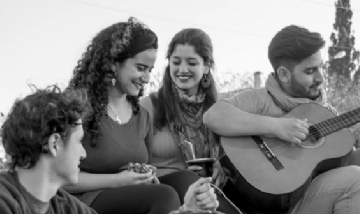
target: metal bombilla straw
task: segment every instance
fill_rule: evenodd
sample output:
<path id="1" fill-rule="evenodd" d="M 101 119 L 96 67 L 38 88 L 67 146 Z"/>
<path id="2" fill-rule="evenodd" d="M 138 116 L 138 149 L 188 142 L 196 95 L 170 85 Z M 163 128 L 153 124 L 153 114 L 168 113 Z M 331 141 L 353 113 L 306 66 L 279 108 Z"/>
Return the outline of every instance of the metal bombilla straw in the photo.
<path id="1" fill-rule="evenodd" d="M 193 145 L 192 143 L 186 140 L 184 140 L 185 144 L 186 142 L 190 150 L 192 158 L 191 156 L 191 160 L 192 160 L 196 159 Z"/>

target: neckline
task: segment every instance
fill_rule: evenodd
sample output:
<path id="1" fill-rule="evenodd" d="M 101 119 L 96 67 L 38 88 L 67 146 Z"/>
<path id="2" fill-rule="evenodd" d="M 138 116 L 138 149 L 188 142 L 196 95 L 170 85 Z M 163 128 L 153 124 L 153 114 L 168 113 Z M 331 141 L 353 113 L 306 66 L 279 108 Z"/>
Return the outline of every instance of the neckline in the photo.
<path id="1" fill-rule="evenodd" d="M 48 213 L 50 209 L 50 202 L 51 201 L 47 202 L 42 201 L 34 196 L 21 184 L 18 174 L 14 169 L 12 173 L 12 175 L 19 188 L 20 192 L 21 192 L 26 202 L 33 212 L 33 208 L 34 209 L 37 211 L 45 208 L 46 210 L 46 212 L 44 213 Z"/>
<path id="2" fill-rule="evenodd" d="M 120 117 L 124 110 L 126 106 L 126 104 L 123 105 L 119 113 L 117 114 L 112 107 L 108 104 L 107 106 L 109 110 L 110 109 L 113 114 L 114 114 L 115 118 L 114 120 L 112 117 L 113 120 L 119 124 L 122 124 L 122 119 L 121 121 Z M 108 115 L 110 116 L 109 113 Z M 128 102 L 127 100 L 126 102 Z"/>
<path id="3" fill-rule="evenodd" d="M 121 123 L 116 122 L 114 118 L 113 118 L 108 114 L 106 114 L 107 118 L 114 123 L 120 126 L 123 126 L 129 124 L 133 121 L 134 116 L 135 116 L 133 112 L 132 113 L 132 114 L 128 121 L 125 122 L 120 124 Z"/>

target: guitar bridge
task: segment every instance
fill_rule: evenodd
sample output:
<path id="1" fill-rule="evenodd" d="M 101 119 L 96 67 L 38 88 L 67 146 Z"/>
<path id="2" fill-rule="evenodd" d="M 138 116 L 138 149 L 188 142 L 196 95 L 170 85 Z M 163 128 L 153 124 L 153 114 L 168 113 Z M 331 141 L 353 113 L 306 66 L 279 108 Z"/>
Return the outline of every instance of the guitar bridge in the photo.
<path id="1" fill-rule="evenodd" d="M 254 141 L 259 147 L 262 152 L 271 163 L 277 171 L 284 169 L 284 167 L 281 162 L 280 162 L 276 156 L 262 139 L 258 136 L 251 136 L 251 137 Z"/>

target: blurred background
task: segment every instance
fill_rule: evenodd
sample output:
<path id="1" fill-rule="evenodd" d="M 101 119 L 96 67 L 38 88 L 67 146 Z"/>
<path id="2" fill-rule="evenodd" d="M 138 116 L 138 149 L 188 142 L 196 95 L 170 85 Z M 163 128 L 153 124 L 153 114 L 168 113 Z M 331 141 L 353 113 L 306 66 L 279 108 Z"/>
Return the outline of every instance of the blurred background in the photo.
<path id="1" fill-rule="evenodd" d="M 16 98 L 25 96 L 31 92 L 28 84 L 34 84 L 40 87 L 56 83 L 63 87 L 67 85 L 73 70 L 89 42 L 100 30 L 114 23 L 127 20 L 128 16 L 134 16 L 149 26 L 159 37 L 158 59 L 152 73 L 151 80 L 146 89 L 146 93 L 157 90 L 160 84 L 166 62 L 165 57 L 167 46 L 174 34 L 184 28 L 193 27 L 201 28 L 210 35 L 213 41 L 216 67 L 215 78 L 221 97 L 234 95 L 245 88 L 262 86 L 272 69 L 267 57 L 267 48 L 272 37 L 282 28 L 291 24 L 299 25 L 322 34 L 327 43 L 322 52 L 325 60 L 324 73 L 326 80 L 324 84 L 329 96 L 328 101 L 342 113 L 360 107 L 360 89 L 358 85 L 360 77 L 359 61 L 360 57 L 360 0 L 211 0 L 104 0 L 0 0 L 0 66 L 1 70 L 0 85 L 0 125 Z M 359 144 L 360 124 L 350 128 Z M 0 167 L 4 152 L 0 145 Z"/>

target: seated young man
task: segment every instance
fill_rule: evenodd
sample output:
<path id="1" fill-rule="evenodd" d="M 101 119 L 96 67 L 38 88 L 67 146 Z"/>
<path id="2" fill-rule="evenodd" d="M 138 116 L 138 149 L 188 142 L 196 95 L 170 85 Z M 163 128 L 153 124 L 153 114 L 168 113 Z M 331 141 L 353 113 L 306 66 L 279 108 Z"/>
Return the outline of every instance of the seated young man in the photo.
<path id="1" fill-rule="evenodd" d="M 11 158 L 11 166 L 9 170 L 0 172 L 0 214 L 45 214 L 79 214 L 96 213 L 92 209 L 60 188 L 66 185 L 72 185 L 78 182 L 79 165 L 81 160 L 87 156 L 81 142 L 84 135 L 82 122 L 89 110 L 85 94 L 80 90 L 69 90 L 62 92 L 56 85 L 42 90 L 38 90 L 21 100 L 17 100 L 3 125 L 2 133 L 3 143 L 6 152 Z M 213 190 L 210 186 L 211 178 L 202 178 L 190 186 L 185 198 L 185 203 L 180 210 L 199 209 L 212 209 L 217 207 L 218 203 Z"/>
<path id="2" fill-rule="evenodd" d="M 17 213 L 95 213 L 94 211 L 59 188 L 65 185 L 75 184 L 78 180 L 79 164 L 81 160 L 87 156 L 81 142 L 83 137 L 82 120 L 87 112 L 87 106 L 86 97 L 82 96 L 81 91 L 71 91 L 61 92 L 59 88 L 55 86 L 44 90 L 39 90 L 21 100 L 17 100 L 14 104 L 12 109 L 4 123 L 2 133 L 3 143 L 6 153 L 10 155 L 12 163 L 9 170 L 0 174 L 0 214 Z"/>
<path id="3" fill-rule="evenodd" d="M 291 25 L 282 29 L 274 36 L 269 45 L 268 52 L 269 61 L 273 67 L 273 72 L 269 75 L 264 88 L 245 90 L 231 98 L 222 100 L 213 105 L 204 115 L 204 124 L 217 134 L 225 137 L 258 135 L 265 136 L 271 136 L 293 144 L 301 144 L 309 134 L 310 123 L 306 120 L 282 116 L 303 104 L 312 103 L 323 107 L 324 111 L 336 113 L 335 109 L 326 102 L 326 94 L 321 85 L 324 80 L 322 68 L 323 62 L 322 52 L 325 42 L 320 34 L 299 26 Z M 356 157 L 359 151 L 351 153 L 351 146 L 349 146 L 349 154 L 337 160 L 338 164 L 316 177 L 311 177 L 308 182 L 296 191 L 300 197 L 295 197 L 291 194 L 281 198 L 281 206 L 274 208 L 273 203 L 269 204 L 269 200 L 254 200 L 254 191 L 244 190 L 248 185 L 242 185 L 239 189 L 239 195 L 244 197 L 242 209 L 249 213 L 286 213 L 298 214 L 319 213 L 323 214 L 360 213 L 360 167 L 347 165 L 356 163 Z M 288 152 L 288 157 L 292 156 L 297 160 L 296 154 Z M 238 141 L 240 144 L 249 142 Z M 264 201 L 264 206 L 259 205 Z"/>

